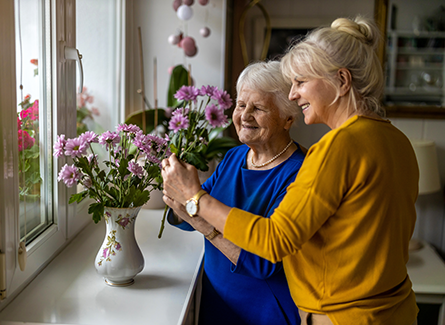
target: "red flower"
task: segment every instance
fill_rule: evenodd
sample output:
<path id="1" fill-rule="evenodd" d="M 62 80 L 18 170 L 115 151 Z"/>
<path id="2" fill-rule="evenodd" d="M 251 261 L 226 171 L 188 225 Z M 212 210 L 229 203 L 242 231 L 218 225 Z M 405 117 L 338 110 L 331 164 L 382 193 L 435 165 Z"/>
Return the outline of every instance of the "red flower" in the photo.
<path id="1" fill-rule="evenodd" d="M 30 63 L 36 65 L 37 67 L 38 63 L 38 59 L 32 59 L 31 58 Z"/>
<path id="2" fill-rule="evenodd" d="M 38 118 L 39 110 L 39 101 L 37 100 L 35 100 L 32 107 L 29 108 L 20 112 L 20 117 L 22 120 L 28 117 L 32 120 L 36 120 Z"/>
<path id="3" fill-rule="evenodd" d="M 29 148 L 33 146 L 35 142 L 35 139 L 30 136 L 29 133 L 23 130 L 19 129 L 18 132 L 18 141 L 19 151 L 22 151 Z"/>
<path id="4" fill-rule="evenodd" d="M 20 117 L 17 117 L 17 127 L 20 131 L 22 125 L 22 121 L 18 118 Z"/>

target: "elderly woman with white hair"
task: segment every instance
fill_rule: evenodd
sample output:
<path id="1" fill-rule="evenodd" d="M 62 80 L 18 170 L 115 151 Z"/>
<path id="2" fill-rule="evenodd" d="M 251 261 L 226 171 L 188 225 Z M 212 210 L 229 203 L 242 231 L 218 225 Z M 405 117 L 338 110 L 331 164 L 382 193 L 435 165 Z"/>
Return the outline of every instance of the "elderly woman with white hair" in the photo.
<path id="1" fill-rule="evenodd" d="M 317 29 L 291 48 L 281 61 L 283 73 L 293 85 L 288 97 L 301 107 L 307 124 L 323 123 L 332 129 L 317 143 L 311 146 L 295 181 L 287 189 L 287 193 L 270 218 L 265 218 L 223 203 L 209 195 L 204 195 L 199 203 L 199 215 L 223 233 L 224 237 L 240 247 L 274 262 L 282 261 L 293 300 L 300 310 L 302 324 L 367 325 L 415 325 L 418 310 L 407 268 L 409 241 L 413 232 L 416 218 L 415 203 L 417 197 L 419 172 L 414 151 L 407 137 L 383 117 L 380 103 L 384 82 L 382 68 L 375 52 L 380 33 L 373 21 L 358 17 L 354 19 L 338 18 L 330 26 Z M 193 167 L 182 163 L 173 156 L 163 161 L 164 201 L 177 209 L 200 189 Z"/>
<path id="2" fill-rule="evenodd" d="M 286 193 L 287 186 L 294 181 L 304 158 L 304 149 L 290 138 L 289 130 L 301 113 L 296 103 L 288 100 L 287 95 L 292 84 L 282 76 L 279 62 L 272 61 L 254 63 L 246 67 L 239 77 L 237 83 L 237 100 L 233 115 L 233 120 L 241 145 L 230 150 L 211 177 L 204 183 L 196 198 L 207 192 L 225 204 L 267 217 L 272 214 Z M 199 320 L 200 325 L 237 324 L 267 325 L 300 324 L 299 313 L 291 298 L 281 263 L 273 263 L 241 249 L 222 237 L 213 226 L 196 214 L 192 199 L 187 206 L 187 212 L 180 209 L 175 210 L 176 217 L 170 212 L 168 218 L 169 223 L 185 230 L 196 230 L 205 235 L 204 269 Z"/>

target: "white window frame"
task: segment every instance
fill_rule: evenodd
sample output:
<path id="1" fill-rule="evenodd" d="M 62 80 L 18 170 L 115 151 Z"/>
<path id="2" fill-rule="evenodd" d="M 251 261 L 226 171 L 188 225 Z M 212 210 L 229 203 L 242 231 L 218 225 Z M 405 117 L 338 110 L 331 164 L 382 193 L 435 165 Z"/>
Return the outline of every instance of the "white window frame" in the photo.
<path id="1" fill-rule="evenodd" d="M 1 0 L 0 5 L 0 85 L 0 141 L 2 145 L 0 152 L 0 253 L 5 254 L 6 270 L 0 270 L 0 275 L 5 276 L 6 288 L 6 298 L 0 301 L 0 312 L 50 261 L 91 219 L 86 212 L 86 202 L 78 206 L 68 203 L 69 197 L 75 189 L 67 189 L 65 185 L 57 183 L 57 174 L 65 159 L 53 159 L 53 187 L 55 191 L 53 199 L 53 212 L 56 222 L 37 238 L 27 246 L 27 261 L 25 269 L 21 272 L 18 261 L 18 253 L 20 241 L 19 230 L 18 165 L 18 157 L 16 112 L 17 104 L 16 94 L 14 0 Z M 51 48 L 52 63 L 48 58 L 47 64 L 51 64 L 51 72 L 46 79 L 52 89 L 46 93 L 53 109 L 53 142 L 58 134 L 64 133 L 69 137 L 76 137 L 76 62 L 64 60 L 64 46 L 76 48 L 75 0 L 41 0 L 45 5 L 46 14 L 51 14 L 51 22 L 45 22 L 51 30 Z"/>

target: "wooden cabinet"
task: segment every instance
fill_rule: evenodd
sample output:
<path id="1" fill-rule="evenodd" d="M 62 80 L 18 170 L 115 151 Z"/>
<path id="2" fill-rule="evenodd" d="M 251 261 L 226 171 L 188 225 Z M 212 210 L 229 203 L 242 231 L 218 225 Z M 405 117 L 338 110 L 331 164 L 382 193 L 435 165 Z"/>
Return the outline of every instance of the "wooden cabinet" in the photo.
<path id="1" fill-rule="evenodd" d="M 445 32 L 422 32 L 416 33 L 408 31 L 388 31 L 387 48 L 387 60 L 385 68 L 386 76 L 385 99 L 386 104 L 391 104 L 406 105 L 413 104 L 417 105 L 421 104 L 432 105 L 445 105 L 445 89 L 444 85 L 445 73 Z"/>

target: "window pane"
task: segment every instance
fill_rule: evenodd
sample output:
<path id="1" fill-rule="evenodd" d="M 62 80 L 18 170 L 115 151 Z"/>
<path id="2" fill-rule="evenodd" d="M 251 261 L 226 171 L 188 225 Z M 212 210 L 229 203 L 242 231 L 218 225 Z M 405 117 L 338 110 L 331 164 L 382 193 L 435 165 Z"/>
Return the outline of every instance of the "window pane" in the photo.
<path id="1" fill-rule="evenodd" d="M 50 143 L 47 139 L 51 131 L 50 114 L 51 110 L 46 99 L 47 85 L 45 84 L 46 62 L 43 55 L 46 51 L 45 36 L 45 29 L 46 21 L 42 2 L 33 0 L 16 0 L 16 43 L 17 101 L 18 150 L 19 156 L 20 240 L 28 243 L 53 223 L 50 205 L 51 191 L 51 173 L 49 173 L 51 161 L 47 156 Z"/>
<path id="2" fill-rule="evenodd" d="M 118 30 L 118 0 L 76 0 L 76 41 L 77 47 L 82 56 L 82 60 L 84 75 L 84 87 L 83 94 L 78 95 L 78 116 L 77 130 L 79 134 L 87 130 L 94 131 L 101 134 L 104 130 L 114 130 L 118 122 L 119 92 L 117 66 L 118 49 L 117 44 L 119 39 Z"/>

